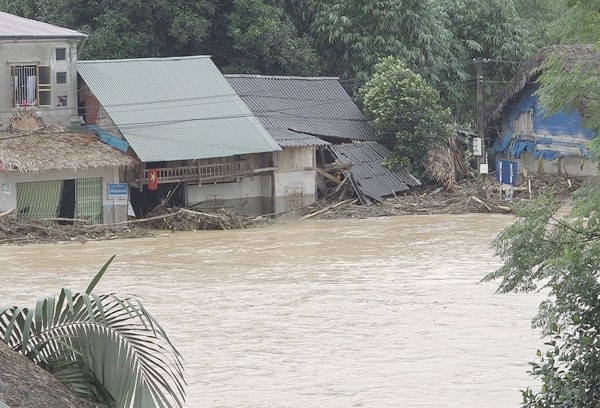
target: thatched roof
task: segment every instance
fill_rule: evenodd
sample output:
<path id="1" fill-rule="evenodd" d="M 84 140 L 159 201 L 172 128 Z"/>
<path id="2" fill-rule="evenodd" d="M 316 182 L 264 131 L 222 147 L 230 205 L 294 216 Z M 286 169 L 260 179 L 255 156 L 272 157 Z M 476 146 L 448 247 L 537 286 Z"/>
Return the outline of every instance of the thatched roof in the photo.
<path id="1" fill-rule="evenodd" d="M 23 356 L 9 349 L 7 345 L 0 341 L 0 406 L 5 405 L 11 408 L 34 408 L 45 407 L 68 408 L 82 408 L 81 402 L 59 381 L 49 373 L 36 366 Z"/>
<path id="2" fill-rule="evenodd" d="M 66 132 L 57 133 L 29 134 L 25 133 L 17 134 L 0 133 L 0 171 L 37 172 L 42 172 L 54 170 L 74 170 L 96 168 L 130 167 L 136 164 L 136 160 L 130 156 L 119 151 L 110 146 L 99 141 L 93 132 L 70 133 Z"/>
<path id="3" fill-rule="evenodd" d="M 539 76 L 541 66 L 549 57 L 555 53 L 564 57 L 566 62 L 565 67 L 568 70 L 578 65 L 591 66 L 600 67 L 600 50 L 593 45 L 555 45 L 540 49 L 529 62 L 526 63 L 519 71 L 504 87 L 496 97 L 492 100 L 488 106 L 486 117 L 488 122 L 497 119 L 508 102 L 520 92 L 524 89 L 527 84 L 532 82 Z"/>

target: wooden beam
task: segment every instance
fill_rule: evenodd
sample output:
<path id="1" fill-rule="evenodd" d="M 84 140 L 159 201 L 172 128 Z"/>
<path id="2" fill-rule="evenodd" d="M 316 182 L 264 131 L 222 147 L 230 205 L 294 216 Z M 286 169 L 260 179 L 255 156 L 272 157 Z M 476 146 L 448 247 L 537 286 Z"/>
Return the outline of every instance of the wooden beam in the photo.
<path id="1" fill-rule="evenodd" d="M 323 213 L 329 210 L 340 206 L 346 204 L 350 202 L 354 203 L 358 201 L 359 200 L 353 199 L 347 199 L 349 200 L 342 201 L 324 208 L 320 210 L 302 217 L 301 220 L 303 220 L 311 218 L 315 216 Z"/>
<path id="2" fill-rule="evenodd" d="M 338 184 L 340 184 L 342 181 L 331 175 L 322 169 L 320 168 L 315 168 L 316 172 L 322 175 L 328 179 L 337 183 Z"/>
<path id="3" fill-rule="evenodd" d="M 16 212 L 17 211 L 14 208 L 7 211 L 0 213 L 0 218 L 3 218 Z"/>

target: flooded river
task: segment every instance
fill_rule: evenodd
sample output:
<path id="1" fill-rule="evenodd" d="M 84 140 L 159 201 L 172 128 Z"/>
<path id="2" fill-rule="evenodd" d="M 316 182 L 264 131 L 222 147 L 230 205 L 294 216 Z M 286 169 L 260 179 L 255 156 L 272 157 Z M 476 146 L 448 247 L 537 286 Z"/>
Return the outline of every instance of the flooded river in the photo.
<path id="1" fill-rule="evenodd" d="M 169 234 L 153 238 L 52 246 L 0 247 L 0 304 L 30 304 L 38 295 L 56 293 L 62 285 L 83 291 L 95 272 L 113 253 L 118 256 L 96 292 L 134 293 L 144 298 L 146 306 L 156 315 L 185 359 L 188 407 L 516 407 L 521 400 L 519 391 L 534 381 L 526 374 L 528 363 L 543 342 L 529 324 L 542 297 L 538 295 L 494 295 L 496 284 L 477 284 L 482 277 L 499 266 L 488 245 L 498 232 L 512 221 L 506 216 L 475 215 L 453 216 L 445 215 L 354 220 L 293 222 L 263 229 Z"/>

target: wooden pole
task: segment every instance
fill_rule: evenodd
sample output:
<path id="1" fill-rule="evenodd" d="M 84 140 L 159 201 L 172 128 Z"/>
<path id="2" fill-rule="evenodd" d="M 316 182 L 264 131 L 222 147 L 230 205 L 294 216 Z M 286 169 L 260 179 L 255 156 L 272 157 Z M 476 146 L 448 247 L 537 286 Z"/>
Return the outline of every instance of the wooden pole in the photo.
<path id="1" fill-rule="evenodd" d="M 486 199 L 485 184 L 485 178 L 488 171 L 486 170 L 487 164 L 486 150 L 485 135 L 485 120 L 484 97 L 484 84 L 483 63 L 489 61 L 481 57 L 474 60 L 476 69 L 477 89 L 477 137 L 479 138 L 481 145 L 481 154 L 478 159 L 478 171 L 479 175 L 477 181 L 478 196 L 482 199 Z"/>

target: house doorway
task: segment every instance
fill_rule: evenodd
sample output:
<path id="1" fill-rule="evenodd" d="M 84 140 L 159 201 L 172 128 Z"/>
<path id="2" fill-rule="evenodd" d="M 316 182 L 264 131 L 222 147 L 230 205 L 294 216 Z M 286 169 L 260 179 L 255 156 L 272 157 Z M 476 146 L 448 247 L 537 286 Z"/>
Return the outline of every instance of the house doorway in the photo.
<path id="1" fill-rule="evenodd" d="M 145 217 L 164 201 L 168 201 L 165 204 L 169 207 L 184 207 L 186 203 L 185 196 L 185 183 L 178 182 L 180 183 L 169 183 L 159 184 L 157 190 L 148 190 L 145 184 L 141 193 L 138 188 L 130 188 L 130 201 L 136 216 L 137 217 Z"/>

